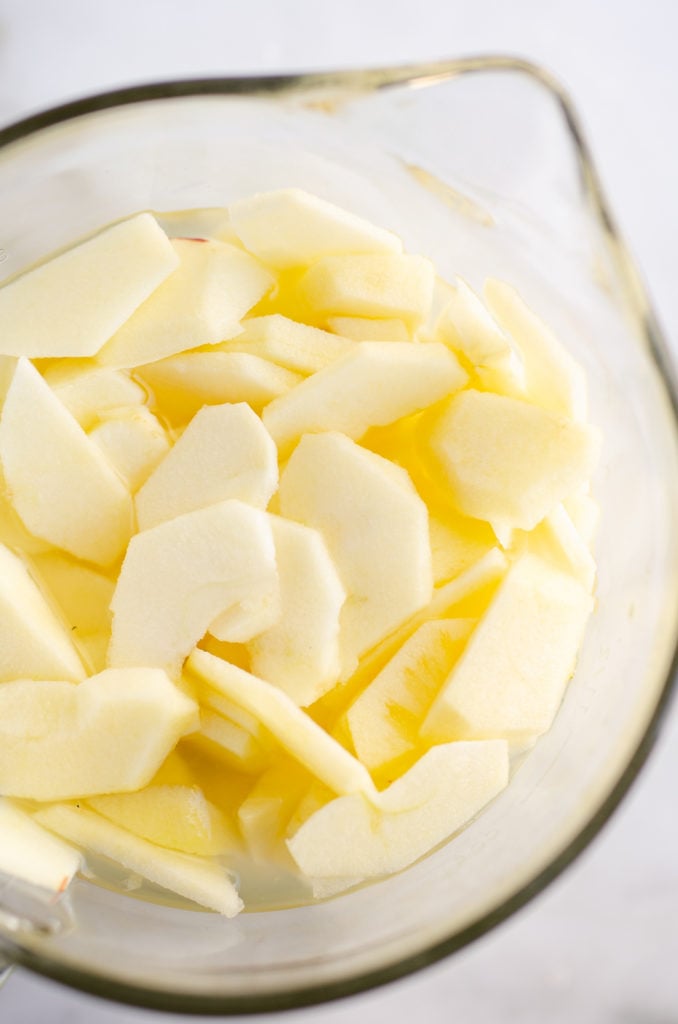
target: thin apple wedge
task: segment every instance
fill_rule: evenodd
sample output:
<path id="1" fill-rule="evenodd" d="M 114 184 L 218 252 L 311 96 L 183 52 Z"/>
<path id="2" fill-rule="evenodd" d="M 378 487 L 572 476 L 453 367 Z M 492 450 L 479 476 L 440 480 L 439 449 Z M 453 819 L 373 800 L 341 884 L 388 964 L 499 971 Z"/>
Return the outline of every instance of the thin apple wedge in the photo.
<path id="1" fill-rule="evenodd" d="M 249 318 L 242 321 L 242 332 L 236 337 L 218 345 L 218 351 L 247 353 L 266 359 L 291 371 L 305 375 L 311 374 L 328 366 L 354 346 L 350 340 L 277 314 Z"/>
<path id="2" fill-rule="evenodd" d="M 168 278 L 110 339 L 97 355 L 97 360 L 101 365 L 118 368 L 138 367 L 199 346 L 216 343 L 239 332 L 239 321 L 273 285 L 274 277 L 250 255 L 233 246 L 212 240 L 174 239 L 171 244 L 178 258 L 178 267 Z"/>
<path id="3" fill-rule="evenodd" d="M 231 226 L 246 248 L 272 267 L 284 268 L 310 264 L 325 256 L 344 253 L 400 252 L 403 246 L 397 236 L 350 212 L 298 188 L 289 188 L 260 193 L 234 203 L 229 208 Z"/>
<path id="4" fill-rule="evenodd" d="M 150 667 L 105 671 L 78 684 L 59 682 L 14 681 L 0 685 L 0 791 L 9 796 L 48 801 L 137 789 L 148 783 L 167 755 L 181 737 L 198 726 L 198 706 L 174 686 L 161 670 Z"/>
<path id="5" fill-rule="evenodd" d="M 0 354 L 23 356 L 29 358 L 90 356 L 95 354 L 177 267 L 179 258 L 165 234 L 150 214 L 142 213 L 111 226 L 92 237 L 13 279 L 0 288 Z"/>
<path id="6" fill-rule="evenodd" d="M 365 767 L 317 724 L 284 693 L 276 687 L 200 649 L 195 649 L 187 661 L 187 669 L 258 718 L 285 750 L 336 793 L 363 792 L 369 797 L 376 794 L 376 789 Z"/>
<path id="7" fill-rule="evenodd" d="M 242 773 L 255 774 L 262 772 L 267 766 L 270 759 L 268 751 L 253 734 L 234 721 L 209 709 L 200 712 L 200 728 L 185 741 L 192 747 L 198 747 L 215 760 L 222 761 Z"/>
<path id="8" fill-rule="evenodd" d="M 284 458 L 302 434 L 337 431 L 357 441 L 373 426 L 385 425 L 423 409 L 460 389 L 468 378 L 452 353 L 441 344 L 414 345 L 408 342 L 377 342 L 356 343 L 350 351 L 267 406 L 263 413 L 263 421 Z"/>
<path id="9" fill-rule="evenodd" d="M 71 846 L 56 837 L 36 823 L 29 814 L 15 806 L 7 799 L 0 798 L 0 872 L 58 894 L 64 892 L 79 869 L 82 859 L 80 853 Z"/>
<path id="10" fill-rule="evenodd" d="M 52 610 L 22 560 L 3 545 L 0 545 L 0 683 L 20 678 L 29 679 L 50 678 L 76 682 L 85 678 L 85 671 L 68 631 Z"/>
<path id="11" fill-rule="evenodd" d="M 340 336 L 357 342 L 370 341 L 407 342 L 412 340 L 410 331 L 402 319 L 392 318 L 374 318 L 346 316 L 334 316 L 326 318 L 329 330 Z"/>
<path id="12" fill-rule="evenodd" d="M 100 367 L 94 360 L 81 360 L 65 359 L 48 365 L 43 372 L 44 378 L 71 414 L 87 432 L 109 411 L 120 408 L 141 407 L 147 399 L 143 388 L 124 371 Z"/>
<path id="13" fill-rule="evenodd" d="M 258 508 L 265 508 L 277 487 L 278 479 L 277 453 L 274 443 L 259 418 L 248 405 L 242 403 L 204 407 L 191 421 L 174 446 L 142 486 L 135 498 L 138 526 L 142 531 L 182 514 L 235 497 Z"/>
<path id="14" fill-rule="evenodd" d="M 113 667 L 151 665 L 163 667 L 175 678 L 180 674 L 182 662 L 203 635 L 219 619 L 223 640 L 245 641 L 271 625 L 279 613 L 279 588 L 271 526 L 265 512 L 233 499 L 179 516 L 134 536 L 129 544 L 112 600 L 113 624 L 108 663 Z"/>
<path id="15" fill-rule="evenodd" d="M 508 779 L 508 755 L 506 741 L 497 740 L 486 742 L 451 743 L 431 748 L 399 779 L 381 793 L 379 807 L 372 805 L 359 793 L 340 797 L 327 804 L 310 817 L 287 842 L 288 850 L 303 873 L 316 878 L 372 878 L 401 870 L 424 855 L 467 823 L 506 786 Z"/>
<path id="16" fill-rule="evenodd" d="M 97 446 L 133 494 L 142 486 L 158 464 L 170 452 L 171 444 L 166 432 L 156 417 L 148 408 L 142 406 L 120 409 L 103 414 L 102 421 L 89 431 L 89 437 Z"/>
<path id="17" fill-rule="evenodd" d="M 80 558 L 107 566 L 118 557 L 132 533 L 133 509 L 129 491 L 98 448 L 89 438 L 29 361 L 20 359 L 4 403 L 0 425 L 0 457 L 5 481 L 16 511 L 29 531 Z"/>
<path id="18" fill-rule="evenodd" d="M 67 804 L 55 804 L 36 811 L 33 818 L 42 826 L 85 849 L 107 857 L 156 884 L 189 900 L 232 918 L 242 910 L 243 905 L 232 880 L 219 862 L 173 851 L 156 845 L 136 835 L 89 809 Z"/>

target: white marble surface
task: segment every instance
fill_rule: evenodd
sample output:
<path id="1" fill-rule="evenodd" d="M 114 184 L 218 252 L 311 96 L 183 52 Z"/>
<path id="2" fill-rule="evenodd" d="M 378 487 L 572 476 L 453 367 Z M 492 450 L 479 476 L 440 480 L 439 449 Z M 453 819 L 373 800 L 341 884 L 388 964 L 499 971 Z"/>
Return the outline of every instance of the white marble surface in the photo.
<path id="1" fill-rule="evenodd" d="M 567 84 L 582 114 L 612 205 L 647 278 L 662 321 L 678 354 L 678 295 L 674 249 L 678 235 L 678 121 L 677 4 L 672 0 L 465 0 L 334 0 L 203 0 L 198 4 L 178 0 L 121 0 L 105 5 L 85 0 L 1 0 L 0 5 L 0 123 L 83 93 L 144 80 L 215 73 L 350 66 L 499 51 L 516 53 L 546 64 Z M 520 1020 L 522 1024 L 668 1024 L 678 1021 L 678 819 L 675 790 L 678 767 L 678 708 L 674 710 L 648 766 L 612 823 L 569 871 L 515 918 L 449 961 L 387 988 L 322 1008 L 287 1015 L 287 1019 L 332 1024 L 402 1024 L 414 1016 L 431 1024 L 450 1020 L 488 1024 Z M 17 970 L 0 995 L 0 1020 L 9 1024 L 151 1024 L 178 1019 L 127 1009 L 82 996 Z"/>

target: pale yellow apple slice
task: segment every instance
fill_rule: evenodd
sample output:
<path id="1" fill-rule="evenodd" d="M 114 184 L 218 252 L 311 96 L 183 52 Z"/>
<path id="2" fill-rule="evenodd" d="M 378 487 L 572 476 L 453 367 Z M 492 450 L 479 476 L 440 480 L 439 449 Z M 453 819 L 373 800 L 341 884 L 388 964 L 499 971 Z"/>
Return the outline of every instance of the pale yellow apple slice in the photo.
<path id="1" fill-rule="evenodd" d="M 52 610 L 21 559 L 4 546 L 0 544 L 0 683 L 15 679 L 41 679 L 50 678 L 76 682 L 84 678 L 85 671 L 68 631 Z"/>
<path id="2" fill-rule="evenodd" d="M 435 697 L 462 652 L 475 624 L 474 620 L 462 619 L 431 620 L 418 628 L 348 709 L 347 722 L 354 748 L 359 759 L 372 772 L 380 770 L 417 746 L 419 728 Z"/>
<path id="3" fill-rule="evenodd" d="M 144 530 L 182 514 L 231 498 L 236 498 L 260 508 L 265 508 L 278 485 L 277 453 L 274 443 L 259 418 L 246 403 L 205 407 L 194 417 L 173 447 L 137 493 L 135 501 L 139 529 Z"/>
<path id="4" fill-rule="evenodd" d="M 340 797 L 327 804 L 310 817 L 286 843 L 301 871 L 316 878 L 374 877 L 399 871 L 427 853 L 467 823 L 508 784 L 508 754 L 505 740 L 485 742 L 452 743 L 433 747 L 399 779 L 380 795 L 380 808 L 374 807 L 359 793 Z"/>
<path id="5" fill-rule="evenodd" d="M 345 676 L 354 670 L 357 658 L 430 601 L 432 590 L 432 575 L 427 510 L 405 471 L 358 445 L 339 433 L 304 435 L 281 476 L 279 495 L 281 514 L 321 531 L 348 596 L 341 613 L 340 646 Z"/>
<path id="6" fill-rule="evenodd" d="M 50 543 L 31 534 L 26 528 L 12 504 L 2 472 L 2 467 L 0 461 L 0 542 L 13 550 L 20 551 L 27 556 L 42 553 L 53 549 Z"/>
<path id="7" fill-rule="evenodd" d="M 66 804 L 56 804 L 36 811 L 34 817 L 39 824 L 83 848 L 116 861 L 129 870 L 168 890 L 228 917 L 233 917 L 242 910 L 243 905 L 233 882 L 221 864 L 217 861 L 181 853 L 158 846 L 136 835 L 89 809 Z"/>
<path id="8" fill-rule="evenodd" d="M 437 321 L 434 336 L 470 362 L 481 384 L 490 390 L 515 396 L 524 395 L 526 383 L 522 359 L 512 340 L 498 325 L 479 298 L 464 280 L 457 278 L 456 287 L 449 292 L 449 297 Z"/>
<path id="9" fill-rule="evenodd" d="M 108 412 L 105 418 L 89 432 L 89 436 L 133 493 L 141 487 L 160 462 L 170 452 L 171 444 L 166 432 L 156 417 L 145 407 L 135 407 Z"/>
<path id="10" fill-rule="evenodd" d="M 146 391 L 124 371 L 100 367 L 94 360 L 79 360 L 65 359 L 48 365 L 43 372 L 44 378 L 71 414 L 86 431 L 92 428 L 102 415 L 114 409 L 142 406 L 146 399 Z"/>
<path id="11" fill-rule="evenodd" d="M 224 207 L 197 207 L 180 210 L 164 211 L 153 211 L 155 218 L 170 238 L 189 238 L 194 237 L 218 239 L 231 242 L 232 236 L 221 238 L 229 222 L 228 209 Z"/>
<path id="12" fill-rule="evenodd" d="M 190 683 L 195 684 L 195 694 L 203 709 L 214 711 L 220 716 L 239 726 L 260 742 L 265 745 L 267 741 L 267 734 L 258 719 L 235 702 L 229 699 L 202 680 L 192 679 Z"/>
<path id="13" fill-rule="evenodd" d="M 238 333 L 240 320 L 274 284 L 274 277 L 250 255 L 231 245 L 213 240 L 176 239 L 170 242 L 180 262 L 177 269 L 112 337 L 96 356 L 101 365 L 123 368 L 137 367 L 201 345 L 213 344 Z"/>
<path id="14" fill-rule="evenodd" d="M 0 422 L 0 458 L 7 487 L 17 512 L 29 531 L 80 558 L 103 565 L 113 562 L 127 543 L 132 530 L 133 510 L 129 491 L 98 448 L 87 436 L 30 362 L 22 359 L 18 363 L 4 405 Z"/>
<path id="15" fill-rule="evenodd" d="M 317 530 L 271 515 L 280 585 L 281 617 L 272 627 L 255 638 L 249 645 L 252 672 L 282 689 L 300 706 L 306 706 L 314 702 L 336 683 L 340 669 L 339 638 L 340 613 L 346 594 L 321 534 Z"/>
<path id="16" fill-rule="evenodd" d="M 89 798 L 88 803 L 95 811 L 116 824 L 157 845 L 181 852 L 206 857 L 220 855 L 233 851 L 238 845 L 237 834 L 223 812 L 208 800 L 198 785 L 161 785 L 148 786 L 136 792 L 112 794 Z"/>
<path id="17" fill-rule="evenodd" d="M 80 867 L 81 857 L 79 852 L 38 825 L 30 815 L 12 804 L 9 800 L 0 798 L 0 873 L 29 883 L 58 894 L 64 891 Z"/>
<path id="18" fill-rule="evenodd" d="M 198 706 L 173 685 L 161 670 L 151 667 L 105 671 L 78 684 L 59 682 L 14 681 L 0 685 L 0 791 L 7 795 L 38 800 L 55 800 L 138 789 L 148 783 L 162 762 L 181 737 L 198 726 Z"/>
<path id="19" fill-rule="evenodd" d="M 32 556 L 31 564 L 35 577 L 56 602 L 69 625 L 76 641 L 83 635 L 98 632 L 111 626 L 109 608 L 114 590 L 114 582 L 107 576 L 88 565 L 77 561 L 57 551 L 53 550 Z M 56 678 L 53 672 L 43 673 L 42 678 Z"/>
<path id="20" fill-rule="evenodd" d="M 382 341 L 405 342 L 412 340 L 409 329 L 402 319 L 392 318 L 375 318 L 344 316 L 332 316 L 327 318 L 327 325 L 330 330 L 341 336 L 358 342 L 365 341 Z"/>
<path id="21" fill-rule="evenodd" d="M 596 563 L 587 545 L 574 524 L 563 504 L 559 504 L 545 519 L 539 529 L 546 546 L 546 553 L 555 558 L 560 567 L 571 573 L 590 594 L 594 591 L 596 577 Z M 537 548 L 537 554 L 542 552 Z"/>
<path id="22" fill-rule="evenodd" d="M 254 774 L 264 771 L 270 760 L 268 752 L 251 732 L 220 714 L 203 708 L 200 715 L 200 728 L 188 738 L 186 742 L 203 750 L 213 757 L 224 761 L 230 766 L 243 773 Z"/>
<path id="23" fill-rule="evenodd" d="M 249 853 L 256 861 L 265 863 L 279 858 L 281 852 L 286 850 L 282 842 L 287 824 L 295 808 L 312 782 L 312 777 L 304 766 L 288 755 L 282 755 L 275 760 L 260 777 L 242 802 L 238 810 L 238 823 Z"/>
<path id="24" fill-rule="evenodd" d="M 309 264 L 325 256 L 343 253 L 401 252 L 402 244 L 397 236 L 352 213 L 298 188 L 288 188 L 269 192 L 259 193 L 234 203 L 229 208 L 231 226 L 248 250 L 270 265 L 281 268 Z"/>
<path id="25" fill-rule="evenodd" d="M 95 354 L 102 346 L 177 267 L 178 257 L 167 237 L 150 214 L 142 213 L 114 225 L 6 283 L 0 290 L 0 353 L 31 358 L 46 357 L 89 356 Z"/>
<path id="26" fill-rule="evenodd" d="M 585 627 L 593 607 L 593 599 L 577 581 L 537 557 L 527 554 L 512 565 L 448 679 L 431 707 L 422 727 L 422 734 L 429 740 L 503 738 L 519 741 L 526 736 L 538 736 L 548 730 L 561 702 L 566 685 L 574 670 Z"/>
<path id="27" fill-rule="evenodd" d="M 430 511 L 429 524 L 434 581 L 435 587 L 447 582 L 458 576 L 490 551 L 495 545 L 494 533 L 491 527 L 482 521 L 460 516 L 450 509 L 441 512 Z"/>
<path id="28" fill-rule="evenodd" d="M 248 318 L 242 322 L 242 333 L 218 346 L 219 351 L 248 353 L 261 357 L 289 370 L 305 375 L 311 374 L 326 367 L 352 348 L 352 342 L 347 339 L 278 314 Z"/>
<path id="29" fill-rule="evenodd" d="M 468 379 L 452 352 L 440 344 L 414 345 L 408 342 L 377 342 L 358 342 L 349 352 L 269 404 L 263 412 L 263 421 L 284 457 L 302 434 L 335 430 L 358 441 L 370 427 L 384 425 L 419 411 L 460 389 Z"/>
<path id="30" fill-rule="evenodd" d="M 530 403 L 490 393 L 468 390 L 453 397 L 436 416 L 427 439 L 433 466 L 446 486 L 451 500 L 459 512 L 504 527 L 530 530 L 555 508 L 567 495 L 589 479 L 597 458 L 598 435 L 592 428 L 552 414 Z"/>
<path id="31" fill-rule="evenodd" d="M 362 792 L 369 796 L 376 795 L 376 789 L 365 767 L 343 747 L 318 725 L 283 692 L 273 685 L 202 650 L 196 648 L 187 660 L 187 669 L 258 718 L 285 750 L 295 758 L 335 793 Z"/>
<path id="32" fill-rule="evenodd" d="M 191 418 L 205 405 L 246 402 L 256 411 L 304 380 L 301 375 L 271 362 L 267 359 L 245 352 L 203 351 L 185 353 L 142 367 L 140 373 L 152 390 L 157 401 L 173 420 L 182 422 Z"/>
<path id="33" fill-rule="evenodd" d="M 241 635 L 223 637 L 232 640 L 249 640 L 260 628 L 267 628 L 278 613 L 279 591 L 272 531 L 266 513 L 233 499 L 185 514 L 136 535 L 130 543 L 117 582 L 112 604 L 113 623 L 109 657 L 110 666 L 157 665 L 178 677 L 183 660 L 218 617 L 226 614 L 222 630 Z"/>
<path id="34" fill-rule="evenodd" d="M 372 318 L 402 319 L 412 330 L 426 319 L 432 300 L 435 272 L 431 262 L 420 255 L 381 254 L 329 256 L 313 264 L 303 277 L 299 286 L 304 299 L 315 313 L 325 316 L 344 315 Z"/>
<path id="35" fill-rule="evenodd" d="M 521 353 L 525 369 L 526 393 L 531 400 L 556 414 L 583 421 L 586 417 L 587 405 L 587 390 L 584 370 L 573 358 L 553 333 L 529 308 L 514 288 L 499 280 L 491 279 L 485 283 L 485 297 L 489 307 L 501 327 L 513 338 Z"/>

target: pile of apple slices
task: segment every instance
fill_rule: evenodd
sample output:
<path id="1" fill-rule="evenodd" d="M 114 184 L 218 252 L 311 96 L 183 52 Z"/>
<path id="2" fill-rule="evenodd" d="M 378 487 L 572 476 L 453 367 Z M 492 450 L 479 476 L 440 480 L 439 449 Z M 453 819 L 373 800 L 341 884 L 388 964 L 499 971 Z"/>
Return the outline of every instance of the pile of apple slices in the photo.
<path id="1" fill-rule="evenodd" d="M 584 372 L 507 284 L 489 281 L 484 302 L 461 280 L 448 286 L 424 257 L 404 253 L 398 237 L 305 192 L 289 188 L 188 216 L 206 237 L 176 237 L 188 215 L 134 215 L 7 282 L 0 298 L 0 871 L 61 892 L 89 854 L 112 859 L 147 880 L 230 917 L 243 907 L 233 875 L 248 858 L 297 875 L 317 899 L 404 868 L 458 831 L 508 784 L 510 753 L 525 749 L 549 728 L 571 675 L 593 602 L 595 567 L 590 551 L 597 510 L 588 490 L 599 441 L 586 418 Z"/>

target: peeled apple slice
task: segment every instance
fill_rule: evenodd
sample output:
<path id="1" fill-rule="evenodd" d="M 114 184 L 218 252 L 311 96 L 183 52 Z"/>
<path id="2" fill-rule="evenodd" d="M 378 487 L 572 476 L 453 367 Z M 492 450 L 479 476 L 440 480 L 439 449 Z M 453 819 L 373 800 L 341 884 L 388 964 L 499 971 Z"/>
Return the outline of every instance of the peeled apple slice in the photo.
<path id="1" fill-rule="evenodd" d="M 72 360 L 66 359 L 50 365 L 43 372 L 44 378 L 71 414 L 86 431 L 92 428 L 101 416 L 114 409 L 142 406 L 146 399 L 145 390 L 125 372 L 101 367 L 92 360 Z"/>
<path id="2" fill-rule="evenodd" d="M 598 436 L 591 428 L 552 414 L 527 402 L 486 392 L 467 390 L 455 396 L 436 415 L 425 443 L 434 468 L 446 486 L 450 500 L 459 512 L 504 527 L 531 530 L 565 497 L 590 478 L 598 452 Z"/>
<path id="3" fill-rule="evenodd" d="M 202 710 L 200 716 L 200 728 L 188 738 L 188 742 L 203 749 L 210 755 L 245 773 L 259 773 L 265 768 L 269 760 L 268 753 L 253 735 L 237 723 L 209 710 Z"/>
<path id="4" fill-rule="evenodd" d="M 340 615 L 346 594 L 321 534 L 317 530 L 272 515 L 270 519 L 276 550 L 276 558 L 280 582 L 281 617 L 273 626 L 253 640 L 249 646 L 252 672 L 282 689 L 300 706 L 310 705 L 336 683 L 340 669 L 339 635 Z"/>
<path id="5" fill-rule="evenodd" d="M 573 673 L 585 626 L 593 607 L 593 599 L 577 581 L 533 555 L 524 555 L 512 565 L 456 665 L 432 706 L 422 726 L 422 733 L 428 740 L 505 738 L 519 742 L 526 736 L 539 736 L 549 728 L 561 702 L 565 686 Z"/>
<path id="6" fill-rule="evenodd" d="M 319 726 L 284 693 L 272 685 L 200 649 L 196 649 L 187 660 L 187 669 L 258 718 L 287 752 L 294 757 L 335 793 L 363 792 L 369 796 L 377 793 L 367 769 L 343 747 Z"/>
<path id="7" fill-rule="evenodd" d="M 110 622 L 109 606 L 114 592 L 114 584 L 111 579 L 88 565 L 77 561 L 56 551 L 33 555 L 32 566 L 39 581 L 58 604 L 76 640 L 83 634 L 95 633 L 105 628 Z M 33 678 L 57 678 L 54 672 L 47 671 Z M 30 677 L 28 673 L 17 673 L 13 678 Z"/>
<path id="8" fill-rule="evenodd" d="M 268 405 L 263 413 L 263 422 L 284 456 L 302 434 L 336 430 L 355 440 L 360 439 L 370 427 L 387 424 L 418 411 L 457 391 L 468 378 L 450 351 L 439 344 L 415 345 L 408 342 L 359 342 L 346 354 Z"/>
<path id="9" fill-rule="evenodd" d="M 519 396 L 525 392 L 525 372 L 520 354 L 516 349 L 510 337 L 501 330 L 480 299 L 464 281 L 458 278 L 438 319 L 435 330 L 435 337 L 466 358 L 472 365 L 481 384 L 491 390 L 510 395 Z"/>
<path id="10" fill-rule="evenodd" d="M 16 510 L 29 531 L 80 558 L 105 566 L 114 561 L 128 542 L 132 529 L 133 510 L 129 491 L 98 448 L 89 438 L 29 361 L 22 359 L 18 363 L 4 405 L 0 422 L 0 459 L 6 484 Z"/>
<path id="11" fill-rule="evenodd" d="M 113 794 L 89 798 L 88 803 L 98 813 L 121 827 L 158 845 L 181 852 L 203 856 L 213 856 L 228 853 L 238 846 L 237 836 L 223 813 L 207 800 L 198 786 L 174 785 L 150 785 L 135 793 Z"/>
<path id="12" fill-rule="evenodd" d="M 167 237 L 150 214 L 142 213 L 107 228 L 96 235 L 11 280 L 0 289 L 0 354 L 38 358 L 94 355 L 102 346 L 177 267 L 178 257 Z"/>
<path id="13" fill-rule="evenodd" d="M 107 414 L 105 419 L 89 432 L 89 436 L 134 494 L 172 447 L 166 433 L 156 417 L 145 407 L 134 407 Z"/>
<path id="14" fill-rule="evenodd" d="M 259 508 L 265 508 L 277 487 L 278 479 L 277 450 L 261 420 L 248 405 L 241 403 L 205 407 L 197 413 L 173 447 L 137 493 L 135 501 L 138 525 L 142 531 L 182 514 L 235 497 Z"/>
<path id="15" fill-rule="evenodd" d="M 197 705 L 174 686 L 161 670 L 152 667 L 119 670 L 107 670 L 80 683 L 19 681 L 9 682 L 0 686 L 0 791 L 9 796 L 48 801 L 137 789 L 149 782 L 167 755 L 180 738 L 198 726 Z"/>
<path id="16" fill-rule="evenodd" d="M 7 800 L 0 798 L 0 873 L 23 880 L 28 883 L 58 894 L 64 891 L 80 867 L 81 857 L 79 852 L 41 827 L 26 813 L 13 805 Z"/>
<path id="17" fill-rule="evenodd" d="M 254 195 L 230 205 L 229 211 L 232 228 L 248 250 L 270 265 L 283 268 L 312 263 L 325 256 L 344 253 L 402 252 L 402 244 L 397 236 L 350 212 L 297 188 L 289 188 Z"/>
<path id="18" fill-rule="evenodd" d="M 293 453 L 280 479 L 280 514 L 314 528 L 322 534 L 348 596 L 341 614 L 340 644 L 345 677 L 354 670 L 358 657 L 430 601 L 432 590 L 432 574 L 427 509 L 404 471 L 338 433 L 305 435 Z"/>
<path id="19" fill-rule="evenodd" d="M 178 268 L 116 333 L 98 353 L 97 360 L 101 365 L 122 368 L 137 367 L 201 345 L 216 343 L 239 332 L 239 321 L 273 285 L 273 276 L 250 255 L 231 245 L 213 240 L 174 239 L 171 243 L 178 260 Z"/>
<path id="20" fill-rule="evenodd" d="M 504 282 L 490 278 L 485 285 L 485 298 L 492 313 L 502 328 L 513 338 L 521 353 L 525 369 L 526 394 L 531 400 L 558 415 L 568 416 L 576 420 L 585 420 L 587 408 L 587 390 L 584 370 L 571 356 L 548 327 L 529 309 L 514 288 Z"/>
<path id="21" fill-rule="evenodd" d="M 508 781 L 508 754 L 505 740 L 487 742 L 451 743 L 432 748 L 399 779 L 380 795 L 380 808 L 375 808 L 359 793 L 336 798 L 312 815 L 287 842 L 288 850 L 304 874 L 318 878 L 354 877 L 366 878 L 388 874 L 401 870 L 428 852 L 464 825 L 506 786 Z"/>
<path id="22" fill-rule="evenodd" d="M 201 905 L 230 917 L 234 916 L 242 910 L 243 906 L 233 882 L 219 862 L 184 854 L 158 846 L 130 832 L 89 809 L 66 804 L 56 804 L 41 809 L 34 814 L 35 821 L 49 830 L 92 852 L 108 857 L 150 881 Z"/>
<path id="23" fill-rule="evenodd" d="M 300 283 L 300 290 L 305 300 L 316 313 L 326 316 L 339 315 L 354 315 L 364 317 L 401 319 L 411 328 L 415 328 L 426 319 L 432 300 L 435 272 L 432 264 L 422 256 L 390 254 L 329 256 L 316 262 L 306 273 Z"/>
<path id="24" fill-rule="evenodd" d="M 183 353 L 141 368 L 143 378 L 153 390 L 156 399 L 173 421 L 182 422 L 192 417 L 205 405 L 246 402 L 257 411 L 304 379 L 299 375 L 252 353 L 216 351 Z"/>
<path id="25" fill-rule="evenodd" d="M 76 682 L 84 679 L 85 671 L 68 632 L 53 612 L 21 559 L 4 546 L 0 544 L 0 683 L 16 679 L 41 679 L 50 678 Z"/>
<path id="26" fill-rule="evenodd" d="M 279 589 L 271 527 L 266 513 L 234 499 L 179 516 L 134 536 L 129 544 L 112 600 L 113 624 L 108 663 L 113 667 L 152 665 L 164 668 L 176 678 L 185 657 L 215 621 L 227 613 L 231 632 L 239 632 L 241 636 L 226 636 L 222 639 L 247 640 L 269 624 L 278 612 Z"/>
<path id="27" fill-rule="evenodd" d="M 248 353 L 268 360 L 291 371 L 306 375 L 311 374 L 326 367 L 352 348 L 352 342 L 323 330 L 295 321 L 279 314 L 244 319 L 241 333 L 235 338 L 219 344 L 219 351 Z"/>
<path id="28" fill-rule="evenodd" d="M 350 707 L 347 713 L 347 723 L 357 756 L 373 773 L 417 747 L 419 728 L 434 699 L 462 651 L 475 624 L 472 619 L 431 620 L 419 627 Z"/>
<path id="29" fill-rule="evenodd" d="M 357 342 L 366 341 L 383 341 L 404 342 L 411 341 L 410 331 L 403 320 L 393 318 L 381 319 L 345 316 L 327 317 L 327 325 L 330 330 L 343 337 Z"/>

